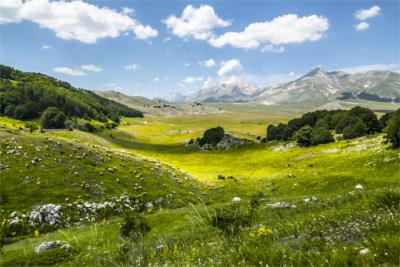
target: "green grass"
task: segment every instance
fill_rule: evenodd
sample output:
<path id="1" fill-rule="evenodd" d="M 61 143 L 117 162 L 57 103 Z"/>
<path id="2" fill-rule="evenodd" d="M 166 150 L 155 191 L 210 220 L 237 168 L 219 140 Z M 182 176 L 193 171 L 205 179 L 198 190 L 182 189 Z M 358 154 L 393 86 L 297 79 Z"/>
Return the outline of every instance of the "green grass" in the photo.
<path id="1" fill-rule="evenodd" d="M 71 257 L 60 257 L 57 266 L 130 266 L 134 265 L 181 266 L 321 266 L 399 266 L 398 252 L 400 248 L 399 201 L 400 151 L 388 149 L 382 141 L 382 134 L 308 148 L 284 147 L 285 143 L 257 143 L 225 151 L 201 152 L 194 146 L 185 146 L 188 139 L 198 137 L 209 127 L 221 125 L 230 133 L 252 139 L 258 135 L 263 135 L 267 124 L 290 119 L 288 113 L 263 114 L 258 107 L 249 109 L 226 106 L 230 112 L 211 116 L 154 117 L 141 119 L 125 119 L 119 128 L 99 135 L 76 131 L 58 131 L 39 134 L 18 133 L 13 130 L 2 130 L 2 162 L 10 165 L 12 169 L 1 170 L 1 188 L 8 192 L 8 203 L 2 203 L 3 214 L 16 210 L 28 210 L 36 204 L 51 203 L 63 203 L 66 196 L 94 200 L 99 199 L 76 185 L 84 181 L 92 185 L 101 182 L 106 189 L 102 199 L 125 192 L 136 194 L 135 190 L 129 191 L 131 183 L 141 183 L 152 199 L 165 196 L 165 192 L 174 191 L 181 198 L 180 205 L 166 206 L 144 214 L 152 230 L 141 240 L 127 242 L 119 238 L 120 217 L 112 217 L 100 222 L 44 233 L 38 238 L 29 235 L 14 238 L 12 243 L 5 246 L 0 264 L 7 266 L 42 264 L 46 261 L 37 258 L 32 249 L 39 243 L 50 240 L 61 240 L 71 243 Z M 227 236 L 209 223 L 219 208 L 228 206 L 235 195 L 242 199 L 239 205 L 246 210 L 248 201 L 256 196 L 260 204 L 250 225 L 242 228 L 235 236 Z M 31 156 L 49 155 L 44 162 L 47 172 L 38 167 L 25 169 L 25 160 L 4 153 L 7 149 L 4 142 L 14 136 Z M 164 168 L 183 177 L 182 171 L 194 176 L 198 181 L 185 180 L 183 184 L 174 182 L 169 175 L 163 175 L 160 183 L 155 176 L 160 173 L 149 170 L 157 163 L 142 160 L 142 156 L 162 162 Z M 106 151 L 100 153 L 108 160 L 99 164 L 95 159 L 97 151 L 91 145 L 97 145 L 113 150 L 112 157 L 109 161 Z M 26 175 L 41 178 L 45 183 L 39 185 L 14 183 Z M 35 149 L 36 144 L 44 146 L 44 135 L 61 144 L 61 148 L 50 143 L 50 149 L 43 152 Z M 146 179 L 137 182 L 128 169 L 137 170 L 137 161 L 141 164 L 141 173 Z M 282 200 L 297 208 L 271 208 L 266 205 Z M 116 165 L 119 171 L 99 177 L 95 174 Z M 264 236 L 254 235 L 261 226 L 271 229 L 272 233 Z M 84 152 L 90 154 L 86 160 L 69 159 L 69 154 L 75 156 Z M 65 160 L 61 164 L 52 165 L 52 159 L 61 157 Z M 232 176 L 236 179 L 218 180 L 217 175 Z M 316 201 L 304 202 L 305 198 L 317 197 Z M 365 190 L 355 190 L 356 184 L 361 184 Z M 79 176 L 74 175 L 72 165 L 76 166 Z M 360 251 L 367 248 L 369 253 L 361 256 Z M 120 168 L 119 162 L 125 164 L 127 168 Z M 65 150 L 65 156 L 60 156 L 60 150 Z M 156 187 L 163 182 L 166 187 Z"/>

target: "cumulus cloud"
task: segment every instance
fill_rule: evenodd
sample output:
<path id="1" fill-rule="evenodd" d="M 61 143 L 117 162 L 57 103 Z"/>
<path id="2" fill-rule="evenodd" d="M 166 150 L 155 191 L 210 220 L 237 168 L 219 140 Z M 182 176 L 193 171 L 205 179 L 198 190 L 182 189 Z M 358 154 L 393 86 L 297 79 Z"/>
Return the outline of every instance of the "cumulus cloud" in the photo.
<path id="1" fill-rule="evenodd" d="M 289 14 L 277 17 L 270 21 L 253 23 L 249 25 L 241 32 L 228 32 L 216 38 L 210 38 L 209 43 L 215 47 L 221 47 L 228 45 L 239 48 L 256 48 L 263 44 L 281 45 L 283 44 L 302 43 L 308 41 L 316 41 L 322 38 L 329 27 L 328 19 L 322 16 L 312 15 L 310 16 L 300 17 L 295 14 Z"/>
<path id="2" fill-rule="evenodd" d="M 199 62 L 200 65 L 204 67 L 210 68 L 216 65 L 216 63 L 214 59 L 210 58 L 210 59 Z"/>
<path id="3" fill-rule="evenodd" d="M 189 76 L 182 80 L 182 82 L 189 84 L 195 83 L 196 82 L 200 82 L 204 80 L 204 77 L 202 76 L 197 77 L 191 76 Z"/>
<path id="4" fill-rule="evenodd" d="M 140 23 L 128 15 L 129 10 L 126 10 L 121 13 L 111 9 L 90 4 L 77 0 L 68 2 L 64 1 L 35 0 L 22 2 L 21 0 L 1 0 L 0 5 L 1 12 L 0 19 L 0 24 L 18 22 L 25 20 L 39 24 L 40 27 L 52 30 L 59 38 L 67 40 L 77 40 L 84 43 L 92 44 L 103 38 L 117 38 L 121 33 L 132 32 L 140 39 L 146 39 L 157 36 L 157 31 L 149 26 L 145 26 Z"/>
<path id="5" fill-rule="evenodd" d="M 81 70 L 68 68 L 69 67 L 57 67 L 53 69 L 54 72 L 67 75 L 74 76 L 84 76 L 85 74 L 85 72 Z"/>
<path id="6" fill-rule="evenodd" d="M 123 7 L 122 9 L 122 13 L 126 15 L 130 15 L 134 14 L 134 9 L 126 7 Z"/>
<path id="7" fill-rule="evenodd" d="M 95 72 L 101 72 L 102 70 L 102 68 L 93 64 L 89 64 L 87 65 L 82 65 L 81 68 L 86 71 Z"/>
<path id="8" fill-rule="evenodd" d="M 230 60 L 221 62 L 221 66 L 218 72 L 218 76 L 223 76 L 229 73 L 236 71 L 240 71 L 242 68 L 241 64 L 238 60 L 234 59 L 232 59 Z"/>
<path id="9" fill-rule="evenodd" d="M 368 9 L 364 9 L 358 10 L 355 14 L 355 18 L 361 21 L 374 17 L 380 14 L 381 12 L 381 8 L 378 6 L 372 6 L 372 7 Z"/>
<path id="10" fill-rule="evenodd" d="M 208 77 L 203 83 L 202 88 L 205 88 L 210 87 L 213 83 L 213 79 L 210 77 Z"/>
<path id="11" fill-rule="evenodd" d="M 124 67 L 126 70 L 130 70 L 133 71 L 139 68 L 140 66 L 137 64 L 127 64 L 129 65 L 125 65 Z"/>
<path id="12" fill-rule="evenodd" d="M 365 22 L 360 22 L 359 24 L 355 25 L 355 29 L 358 31 L 360 31 L 367 30 L 369 27 L 369 23 Z"/>
<path id="13" fill-rule="evenodd" d="M 181 17 L 177 17 L 174 15 L 169 16 L 168 18 L 163 21 L 167 26 L 167 28 L 171 30 L 173 34 L 183 38 L 191 37 L 195 39 L 202 40 L 207 40 L 214 35 L 212 31 L 215 28 L 221 28 L 226 27 L 231 25 L 230 21 L 222 20 L 224 19 L 219 18 L 212 7 L 208 5 L 202 5 L 198 8 L 193 7 L 192 5 L 188 5 L 182 12 Z"/>
<path id="14" fill-rule="evenodd" d="M 49 49 L 52 48 L 48 45 L 42 45 L 42 49 Z"/>
<path id="15" fill-rule="evenodd" d="M 156 82 L 157 82 L 161 79 L 159 77 L 155 77 L 154 80 Z"/>
<path id="16" fill-rule="evenodd" d="M 261 52 L 279 53 L 283 53 L 284 51 L 284 47 L 280 46 L 276 46 L 269 44 L 265 45 L 261 50 Z"/>

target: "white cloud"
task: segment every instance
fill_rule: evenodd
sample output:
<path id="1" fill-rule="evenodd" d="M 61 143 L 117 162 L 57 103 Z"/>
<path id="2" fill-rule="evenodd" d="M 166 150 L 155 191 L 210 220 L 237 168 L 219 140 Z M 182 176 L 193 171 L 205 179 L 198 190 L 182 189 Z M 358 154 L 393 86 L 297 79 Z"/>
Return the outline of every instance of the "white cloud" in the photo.
<path id="1" fill-rule="evenodd" d="M 122 13 L 126 15 L 130 15 L 134 14 L 134 9 L 126 7 L 123 7 L 122 9 Z"/>
<path id="2" fill-rule="evenodd" d="M 228 73 L 235 71 L 240 71 L 242 68 L 241 64 L 238 60 L 234 59 L 230 60 L 221 62 L 221 66 L 218 72 L 218 76 L 223 76 L 227 74 Z"/>
<path id="3" fill-rule="evenodd" d="M 85 74 L 85 72 L 81 70 L 76 70 L 66 67 L 57 67 L 53 69 L 54 72 L 67 75 L 74 76 L 84 76 Z"/>
<path id="4" fill-rule="evenodd" d="M 194 8 L 192 5 L 188 5 L 183 11 L 181 17 L 177 17 L 174 15 L 169 16 L 166 20 L 162 21 L 167 25 L 167 29 L 171 29 L 173 34 L 178 36 L 182 38 L 191 37 L 195 39 L 202 40 L 207 40 L 213 36 L 212 30 L 215 28 L 219 28 L 226 27 L 231 25 L 230 21 L 222 20 L 224 19 L 219 18 L 212 7 L 208 5 L 202 5 L 198 8 Z"/>
<path id="5" fill-rule="evenodd" d="M 328 19 L 322 16 L 312 15 L 311 16 L 299 17 L 294 14 L 289 14 L 277 17 L 270 21 L 253 23 L 249 25 L 241 32 L 228 32 L 216 38 L 210 38 L 209 43 L 215 47 L 222 47 L 226 45 L 230 45 L 239 48 L 258 48 L 262 43 L 276 45 L 298 43 L 302 43 L 308 41 L 316 41 L 322 38 L 329 27 Z"/>
<path id="6" fill-rule="evenodd" d="M 210 59 L 199 62 L 200 65 L 204 67 L 210 68 L 216 65 L 216 63 L 214 59 L 210 58 Z"/>
<path id="7" fill-rule="evenodd" d="M 393 64 L 381 64 L 363 65 L 351 67 L 346 67 L 338 69 L 341 71 L 353 73 L 362 72 L 373 70 L 382 71 L 387 71 L 400 72 L 400 64 L 396 63 L 391 63 Z"/>
<path id="8" fill-rule="evenodd" d="M 98 66 L 91 64 L 87 64 L 89 65 L 83 65 L 80 67 L 84 70 L 92 72 L 101 72 L 102 70 L 102 68 Z"/>
<path id="9" fill-rule="evenodd" d="M 51 47 L 51 46 L 44 44 L 43 46 L 42 44 L 42 49 L 50 49 Z"/>
<path id="10" fill-rule="evenodd" d="M 7 23 L 18 22 L 25 20 L 39 24 L 40 28 L 45 28 L 54 31 L 57 37 L 67 40 L 77 40 L 84 43 L 92 44 L 103 38 L 117 38 L 121 33 L 132 32 L 140 39 L 146 39 L 157 36 L 157 31 L 148 26 L 143 25 L 123 12 L 123 14 L 111 9 L 90 4 L 77 0 L 68 2 L 66 1 L 60 1 L 38 0 L 21 2 L 20 0 L 1 0 L 0 5 L 1 12 L 0 19 L 0 24 Z"/>
<path id="11" fill-rule="evenodd" d="M 206 88 L 212 85 L 213 83 L 213 79 L 210 77 L 208 77 L 203 83 L 202 88 Z"/>
<path id="12" fill-rule="evenodd" d="M 189 76 L 182 80 L 182 82 L 189 84 L 195 83 L 196 82 L 200 82 L 204 80 L 204 77 L 202 76 L 197 77 L 191 76 Z"/>
<path id="13" fill-rule="evenodd" d="M 186 67 L 189 67 L 190 65 L 190 63 L 184 63 L 185 68 Z"/>
<path id="14" fill-rule="evenodd" d="M 159 77 L 155 77 L 154 80 L 156 82 L 158 82 L 160 80 Z"/>
<path id="15" fill-rule="evenodd" d="M 154 37 L 156 37 L 158 34 L 157 30 L 154 29 L 149 26 L 137 25 L 137 26 L 133 28 L 133 32 L 135 33 L 137 38 L 140 39 L 146 39 Z"/>
<path id="16" fill-rule="evenodd" d="M 284 47 L 280 46 L 276 46 L 269 44 L 265 45 L 261 50 L 261 52 L 279 53 L 283 53 L 284 51 Z"/>
<path id="17" fill-rule="evenodd" d="M 359 24 L 355 25 L 355 29 L 358 31 L 363 31 L 368 29 L 369 27 L 369 23 L 365 22 L 360 22 Z"/>
<path id="18" fill-rule="evenodd" d="M 18 13 L 23 5 L 21 0 L 3 0 L 1 1 L 0 2 L 0 11 L 1 9 L 0 16 L 0 24 L 11 23 L 19 22 L 22 20 Z"/>
<path id="19" fill-rule="evenodd" d="M 288 75 L 291 77 L 292 77 L 296 74 L 294 72 L 290 72 Z"/>
<path id="20" fill-rule="evenodd" d="M 355 18 L 361 21 L 374 17 L 380 14 L 381 12 L 381 8 L 378 6 L 372 6 L 372 7 L 368 9 L 364 9 L 358 10 L 355 14 Z"/>
<path id="21" fill-rule="evenodd" d="M 125 65 L 124 67 L 126 70 L 130 70 L 133 71 L 139 68 L 140 66 L 137 64 L 127 64 L 129 65 Z"/>
<path id="22" fill-rule="evenodd" d="M 163 39 L 163 42 L 168 42 L 172 40 L 170 37 L 167 37 Z"/>

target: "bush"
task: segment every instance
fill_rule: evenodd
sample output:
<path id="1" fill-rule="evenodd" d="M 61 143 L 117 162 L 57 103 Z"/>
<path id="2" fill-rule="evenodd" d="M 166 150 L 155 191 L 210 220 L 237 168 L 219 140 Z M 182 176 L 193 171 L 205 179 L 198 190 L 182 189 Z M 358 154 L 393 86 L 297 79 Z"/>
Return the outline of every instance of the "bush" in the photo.
<path id="1" fill-rule="evenodd" d="M 377 199 L 376 203 L 378 207 L 393 209 L 399 210 L 400 208 L 400 193 L 395 191 L 388 191 L 381 194 L 377 197 Z"/>
<path id="2" fill-rule="evenodd" d="M 38 130 L 38 126 L 33 123 L 25 123 L 24 128 L 28 130 L 28 131 L 32 133 L 33 132 L 36 130 Z"/>
<path id="3" fill-rule="evenodd" d="M 218 126 L 218 127 L 215 128 L 211 128 L 205 131 L 202 138 L 201 139 L 200 138 L 199 145 L 202 146 L 206 144 L 216 145 L 217 143 L 221 141 L 225 134 L 223 128 Z"/>
<path id="4" fill-rule="evenodd" d="M 23 105 L 19 105 L 15 107 L 13 114 L 13 118 L 18 119 L 25 119 L 30 117 L 30 111 Z"/>
<path id="5" fill-rule="evenodd" d="M 346 139 L 350 139 L 366 135 L 367 133 L 367 128 L 365 124 L 359 119 L 357 119 L 354 124 L 350 124 L 343 129 L 343 138 Z"/>
<path id="6" fill-rule="evenodd" d="M 151 228 L 142 216 L 138 214 L 127 214 L 124 219 L 124 221 L 120 229 L 120 234 L 122 238 L 133 238 L 131 239 L 143 238 L 145 234 L 151 230 Z"/>
<path id="7" fill-rule="evenodd" d="M 78 124 L 77 128 L 82 131 L 93 133 L 98 131 L 98 129 L 92 124 L 88 122 L 86 122 L 82 124 Z"/>
<path id="8" fill-rule="evenodd" d="M 385 133 L 386 133 L 385 137 L 387 141 L 391 144 L 393 148 L 400 148 L 400 110 L 399 108 L 390 118 L 385 129 Z"/>
<path id="9" fill-rule="evenodd" d="M 368 134 L 372 134 L 381 131 L 381 126 L 377 118 L 377 117 L 373 111 L 367 108 L 356 106 L 350 110 L 348 115 L 350 116 L 354 116 L 358 118 L 365 124 L 367 131 Z"/>
<path id="10" fill-rule="evenodd" d="M 253 217 L 251 212 L 249 210 L 245 210 L 241 209 L 240 205 L 236 203 L 227 206 L 218 208 L 215 212 L 215 216 L 211 219 L 211 223 L 214 227 L 218 227 L 224 234 L 232 236 L 238 234 L 242 228 L 250 225 Z"/>
<path id="11" fill-rule="evenodd" d="M 65 128 L 65 124 L 66 118 L 65 114 L 55 107 L 48 107 L 43 113 L 41 117 L 41 122 L 42 128 L 49 129 Z"/>
<path id="12" fill-rule="evenodd" d="M 304 147 L 311 146 L 313 143 L 313 138 L 314 132 L 312 128 L 310 126 L 306 125 L 307 126 L 304 126 L 299 130 L 295 133 L 295 138 L 299 146 Z"/>
<path id="13" fill-rule="evenodd" d="M 332 134 L 328 129 L 324 128 L 317 128 L 314 132 L 313 138 L 312 139 L 312 143 L 313 145 L 329 143 L 334 142 L 334 138 Z"/>

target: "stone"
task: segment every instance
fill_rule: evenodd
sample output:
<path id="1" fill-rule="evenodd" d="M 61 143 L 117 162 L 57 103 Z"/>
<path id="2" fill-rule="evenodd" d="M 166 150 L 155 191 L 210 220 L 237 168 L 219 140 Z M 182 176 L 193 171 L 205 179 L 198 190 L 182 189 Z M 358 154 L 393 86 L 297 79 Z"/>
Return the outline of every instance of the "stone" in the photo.
<path id="1" fill-rule="evenodd" d="M 56 248 L 61 246 L 61 241 L 57 240 L 55 241 L 50 241 L 42 243 L 35 247 L 35 249 L 34 249 L 36 254 L 40 254 L 43 251 Z"/>

